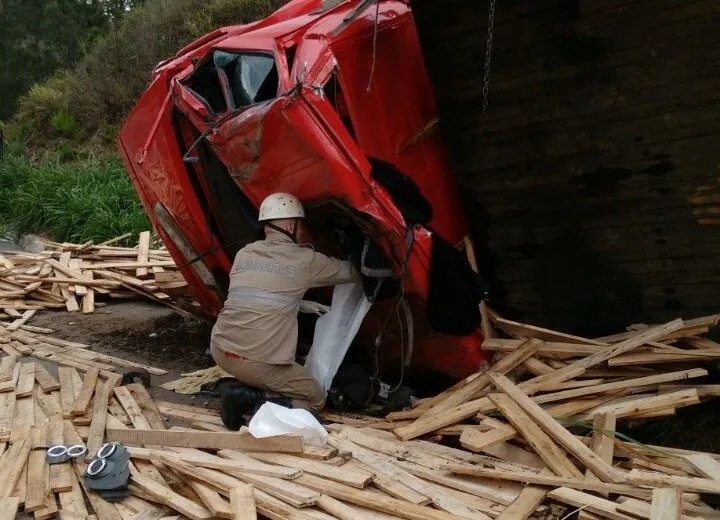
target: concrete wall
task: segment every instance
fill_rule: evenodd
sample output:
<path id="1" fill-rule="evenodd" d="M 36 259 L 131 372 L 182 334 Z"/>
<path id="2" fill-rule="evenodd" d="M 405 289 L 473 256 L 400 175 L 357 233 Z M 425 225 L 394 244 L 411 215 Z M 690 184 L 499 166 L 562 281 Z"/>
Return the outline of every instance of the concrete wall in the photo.
<path id="1" fill-rule="evenodd" d="M 466 197 L 482 266 L 495 285 L 496 305 L 510 314 L 540 324 L 589 334 L 615 330 L 635 321 L 662 321 L 678 315 L 689 317 L 720 311 L 720 2 L 716 0 L 539 0 L 533 1 L 497 0 L 494 51 L 488 112 L 482 115 L 482 81 L 488 4 L 486 0 L 412 0 L 416 21 L 440 110 L 441 124 Z"/>

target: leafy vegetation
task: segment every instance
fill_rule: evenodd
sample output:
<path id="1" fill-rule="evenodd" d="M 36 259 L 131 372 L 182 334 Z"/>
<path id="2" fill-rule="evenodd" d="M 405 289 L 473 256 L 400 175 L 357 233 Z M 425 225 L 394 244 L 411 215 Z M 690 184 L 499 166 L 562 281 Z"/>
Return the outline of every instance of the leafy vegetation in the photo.
<path id="1" fill-rule="evenodd" d="M 149 222 L 117 153 L 116 138 L 120 125 L 147 85 L 152 69 L 191 41 L 221 26 L 248 23 L 268 15 L 283 4 L 283 0 L 84 0 L 0 0 L 0 53 L 3 57 L 4 74 L 0 75 L 0 124 L 12 114 L 4 134 L 12 149 L 0 166 L 0 192 L 3 196 L 0 212 L 0 224 L 17 233 L 39 232 L 61 241 L 103 240 L 124 233 L 149 229 Z"/>
<path id="2" fill-rule="evenodd" d="M 128 0 L 3 0 L 0 4 L 0 55 L 3 61 L 3 72 L 0 76 L 0 119 L 7 119 L 16 108 L 17 98 L 34 83 L 42 81 L 51 76 L 57 69 L 71 67 L 90 50 L 97 39 L 120 21 L 124 14 L 138 2 Z"/>
<path id="3" fill-rule="evenodd" d="M 128 176 L 119 160 L 115 159 L 94 160 L 75 163 L 46 162 L 41 164 L 34 164 L 11 153 L 0 165 L 0 191 L 3 195 L 3 203 L 0 207 L 0 221 L 16 233 L 32 232 L 45 234 L 56 240 L 82 242 L 89 240 L 101 241 L 128 232 L 137 232 L 150 229 L 150 224 Z"/>
<path id="4" fill-rule="evenodd" d="M 104 36 L 98 39 L 92 48 L 72 70 L 57 73 L 44 82 L 33 86 L 19 101 L 19 108 L 12 122 L 11 135 L 25 143 L 28 150 L 49 150 L 55 154 L 65 141 L 74 138 L 76 144 L 95 153 L 110 151 L 114 154 L 116 134 L 123 120 L 147 85 L 152 69 L 161 61 L 171 56 L 191 41 L 221 26 L 248 23 L 268 15 L 283 4 L 284 0 L 209 0 L 202 2 L 191 0 L 147 0 L 130 11 Z"/>

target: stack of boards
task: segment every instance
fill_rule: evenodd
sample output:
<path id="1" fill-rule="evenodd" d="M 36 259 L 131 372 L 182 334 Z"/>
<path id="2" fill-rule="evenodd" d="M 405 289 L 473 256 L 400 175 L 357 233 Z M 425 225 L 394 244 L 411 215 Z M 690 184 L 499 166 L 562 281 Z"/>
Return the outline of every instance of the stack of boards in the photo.
<path id="1" fill-rule="evenodd" d="M 167 250 L 163 249 L 151 249 L 151 235 L 148 231 L 139 233 L 139 240 L 136 247 L 122 247 L 112 245 L 131 236 L 125 235 L 97 245 L 90 241 L 83 244 L 45 242 L 46 250 L 41 253 L 9 252 L 0 254 L 0 319 L 13 319 L 12 327 L 19 327 L 27 322 L 40 309 L 65 309 L 69 312 L 91 313 L 105 303 L 97 301 L 103 298 L 120 299 L 146 298 L 171 306 L 173 296 L 186 294 L 187 285 Z"/>
<path id="2" fill-rule="evenodd" d="M 103 356 L 91 360 L 92 351 L 80 345 L 57 345 L 38 333 L 0 331 L 2 346 L 22 346 L 28 350 L 0 358 L 0 380 L 5 382 L 0 398 L 0 519 L 10 519 L 21 509 L 38 518 L 117 520 L 245 518 L 346 520 L 403 518 L 412 520 L 562 518 L 629 520 L 720 519 L 720 513 L 705 503 L 709 494 L 720 494 L 720 455 L 642 444 L 613 435 L 619 423 L 670 415 L 679 407 L 695 404 L 720 393 L 717 385 L 693 385 L 693 381 L 708 374 L 702 365 L 720 356 L 720 346 L 701 335 L 718 322 L 718 316 L 634 328 L 618 335 L 591 340 L 506 320 L 490 313 L 486 325 L 487 347 L 497 353 L 493 365 L 436 396 L 418 402 L 415 407 L 380 418 L 324 414 L 329 434 L 326 446 L 306 446 L 298 435 L 256 438 L 246 432 L 226 432 L 216 410 L 157 401 L 139 384 L 122 386 L 112 366 L 130 362 Z M 91 458 L 103 442 L 120 441 L 131 451 L 130 498 L 111 504 L 85 488 L 81 477 L 87 460 L 47 466 L 44 448 L 54 444 L 86 444 Z M 40 342 L 58 358 L 58 369 L 36 355 Z M 77 359 L 78 367 L 65 363 Z"/>

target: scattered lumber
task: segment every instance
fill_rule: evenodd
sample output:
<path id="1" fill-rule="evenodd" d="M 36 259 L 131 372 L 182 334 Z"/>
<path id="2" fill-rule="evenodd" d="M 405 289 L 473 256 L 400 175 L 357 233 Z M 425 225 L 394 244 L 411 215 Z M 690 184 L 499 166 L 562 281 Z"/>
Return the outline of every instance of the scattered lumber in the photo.
<path id="1" fill-rule="evenodd" d="M 0 518 L 10 518 L 23 509 L 38 518 L 117 520 L 250 518 L 315 519 L 511 520 L 543 517 L 548 508 L 570 518 L 578 509 L 581 520 L 693 519 L 720 520 L 720 514 L 703 501 L 705 494 L 720 494 L 720 454 L 640 444 L 615 435 L 630 421 L 639 421 L 719 396 L 716 385 L 692 384 L 709 373 L 703 366 L 720 347 L 697 334 L 718 322 L 714 317 L 632 328 L 624 333 L 594 340 L 506 320 L 485 308 L 495 359 L 487 371 L 464 379 L 437 396 L 419 401 L 413 408 L 382 417 L 321 413 L 329 433 L 327 446 L 304 446 L 301 437 L 289 435 L 258 439 L 246 432 L 229 432 L 223 426 L 217 409 L 157 400 L 140 384 L 121 385 L 116 368 L 139 366 L 124 359 L 98 354 L 87 345 L 55 339 L 50 331 L 8 326 L 26 314 L 14 308 L 0 327 L 0 489 Z M 87 460 L 47 467 L 43 450 L 52 443 L 87 444 L 91 452 L 110 440 L 127 444 L 131 458 L 130 498 L 112 504 L 84 486 L 82 475 Z M 122 276 L 133 277 L 144 274 L 142 263 L 151 263 L 159 256 L 136 248 L 125 258 L 106 244 L 114 263 L 135 263 Z M 52 274 L 68 278 L 85 264 L 69 263 L 95 247 L 87 245 L 51 259 Z M 224 373 L 211 369 L 185 375 L 185 382 L 168 385 L 183 392 Z M 664 355 L 647 364 L 613 367 L 612 360 L 641 354 Z M 103 287 L 83 278 L 86 292 Z M 184 426 L 165 427 L 168 417 Z M 71 278 L 75 296 L 81 277 Z M 163 369 L 144 366 L 157 374 Z"/>
<path id="2" fill-rule="evenodd" d="M 0 321 L 5 317 L 5 325 L 8 331 L 32 330 L 32 326 L 26 324 L 38 311 L 44 309 L 65 309 L 69 312 L 92 313 L 104 303 L 99 300 L 110 299 L 144 298 L 182 310 L 173 303 L 173 298 L 183 299 L 189 297 L 188 286 L 165 247 L 152 248 L 150 231 L 140 232 L 137 247 L 123 247 L 110 245 L 113 241 L 96 245 L 91 242 L 81 244 L 45 242 L 46 250 L 40 253 L 10 252 L 3 253 L 0 269 Z M 131 235 L 124 235 L 116 241 L 129 239 Z"/>

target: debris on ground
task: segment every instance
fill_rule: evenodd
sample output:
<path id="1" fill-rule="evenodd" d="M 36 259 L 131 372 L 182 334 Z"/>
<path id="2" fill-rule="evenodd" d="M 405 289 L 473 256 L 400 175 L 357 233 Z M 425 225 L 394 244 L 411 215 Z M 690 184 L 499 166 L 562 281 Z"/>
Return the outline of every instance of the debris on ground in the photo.
<path id="1" fill-rule="evenodd" d="M 692 384 L 707 374 L 702 362 L 720 357 L 720 345 L 700 336 L 719 321 L 720 315 L 636 328 L 600 339 L 587 339 L 503 319 L 489 311 L 491 325 L 486 345 L 498 355 L 489 370 L 465 379 L 439 395 L 419 401 L 414 407 L 382 418 L 326 413 L 321 416 L 330 435 L 324 447 L 305 445 L 299 435 L 257 438 L 246 432 L 228 432 L 215 409 L 155 401 L 141 383 L 123 385 L 114 368 L 127 366 L 118 357 L 81 358 L 95 354 L 80 344 L 61 344 L 48 333 L 0 329 L 0 345 L 8 355 L 0 359 L 0 509 L 8 519 L 21 507 L 38 518 L 88 518 L 94 513 L 98 520 L 249 518 L 254 517 L 312 519 L 400 518 L 438 520 L 456 518 L 496 519 L 563 518 L 580 511 L 581 518 L 681 518 L 720 519 L 720 513 L 706 504 L 706 496 L 720 493 L 720 455 L 639 443 L 616 431 L 616 425 L 665 415 L 720 394 L 720 385 Z M 125 487 L 122 473 L 114 474 L 113 490 L 93 491 L 100 483 L 87 481 L 86 471 L 105 442 L 122 443 L 131 459 Z M 50 465 L 46 462 L 46 447 L 86 445 L 88 454 Z M 20 355 L 35 355 L 41 348 L 51 349 L 59 374 Z M 168 426 L 168 418 L 185 426 Z"/>
<path id="2" fill-rule="evenodd" d="M 161 386 L 166 389 L 174 391 L 181 394 L 191 395 L 200 392 L 203 386 L 216 382 L 223 378 L 230 377 L 234 377 L 217 366 L 207 368 L 188 373 L 183 373 L 179 379 L 165 383 Z"/>
<path id="3" fill-rule="evenodd" d="M 0 255 L 0 318 L 13 319 L 13 328 L 21 327 L 40 309 L 65 309 L 69 312 L 91 313 L 104 304 L 100 299 L 148 299 L 182 311 L 172 298 L 187 295 L 187 284 L 167 250 L 163 248 L 152 248 L 150 231 L 140 232 L 138 245 L 134 248 L 111 245 L 130 237 L 129 233 L 97 245 L 91 241 L 81 244 L 45 242 L 46 250 L 40 253 L 6 252 Z"/>

